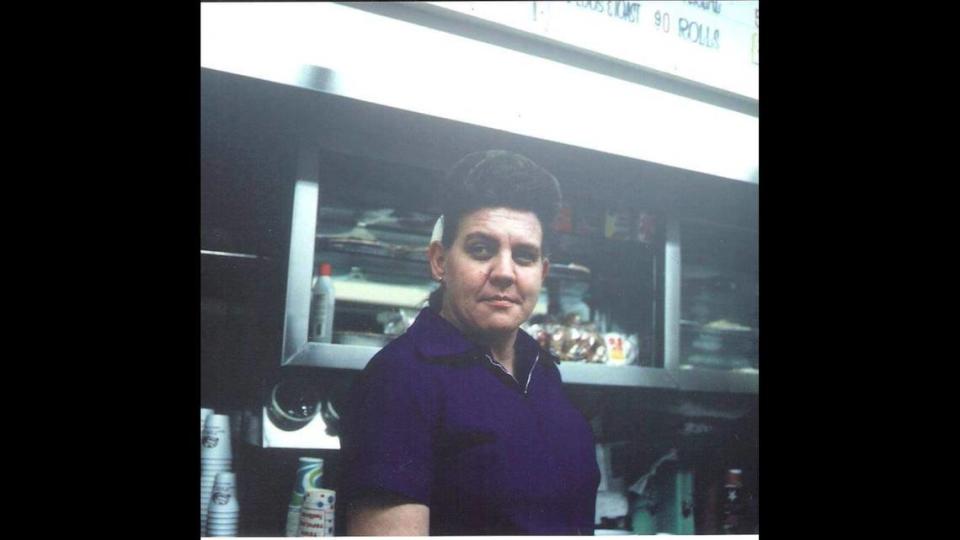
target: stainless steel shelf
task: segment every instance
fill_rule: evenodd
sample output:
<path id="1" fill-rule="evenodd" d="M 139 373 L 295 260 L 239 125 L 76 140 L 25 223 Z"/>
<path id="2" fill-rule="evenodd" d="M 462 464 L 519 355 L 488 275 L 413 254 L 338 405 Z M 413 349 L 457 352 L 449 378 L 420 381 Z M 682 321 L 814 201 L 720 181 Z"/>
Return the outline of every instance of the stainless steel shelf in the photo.
<path id="1" fill-rule="evenodd" d="M 302 349 L 287 362 L 284 366 L 299 366 L 335 369 L 362 370 L 367 363 L 381 348 L 368 346 L 307 342 Z"/>
<path id="2" fill-rule="evenodd" d="M 686 391 L 723 392 L 758 394 L 759 372 L 738 372 L 717 370 L 695 369 L 670 370 L 636 366 L 612 366 L 600 364 L 566 362 L 559 365 L 564 382 L 568 384 L 651 388 Z M 378 347 L 319 343 L 310 342 L 285 365 L 334 369 L 361 370 L 372 357 L 379 351 Z"/>
<path id="3" fill-rule="evenodd" d="M 704 324 L 694 322 L 681 319 L 680 324 L 682 330 L 702 332 L 735 337 L 741 336 L 748 337 L 753 337 L 759 334 L 759 328 L 745 327 L 741 329 L 711 327 Z"/>
<path id="4" fill-rule="evenodd" d="M 759 388 L 759 370 L 725 370 L 685 368 L 676 370 L 671 372 L 677 381 L 679 390 L 690 392 L 718 392 L 748 394 L 758 394 Z"/>
<path id="5" fill-rule="evenodd" d="M 663 389 L 677 389 L 677 384 L 668 371 L 663 369 L 635 366 L 612 366 L 608 365 L 571 362 L 564 362 L 559 365 L 564 383 L 589 385 L 610 386 L 641 387 Z"/>

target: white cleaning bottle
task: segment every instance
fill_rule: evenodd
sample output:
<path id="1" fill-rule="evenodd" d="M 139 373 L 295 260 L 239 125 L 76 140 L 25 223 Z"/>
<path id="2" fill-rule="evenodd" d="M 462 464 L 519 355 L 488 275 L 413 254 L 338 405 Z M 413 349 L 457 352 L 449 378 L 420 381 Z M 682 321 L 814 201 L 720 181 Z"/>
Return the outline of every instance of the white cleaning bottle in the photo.
<path id="1" fill-rule="evenodd" d="M 323 263 L 319 264 L 312 288 L 308 340 L 317 342 L 332 343 L 333 323 L 335 304 L 335 294 L 331 276 L 332 270 L 330 263 Z"/>

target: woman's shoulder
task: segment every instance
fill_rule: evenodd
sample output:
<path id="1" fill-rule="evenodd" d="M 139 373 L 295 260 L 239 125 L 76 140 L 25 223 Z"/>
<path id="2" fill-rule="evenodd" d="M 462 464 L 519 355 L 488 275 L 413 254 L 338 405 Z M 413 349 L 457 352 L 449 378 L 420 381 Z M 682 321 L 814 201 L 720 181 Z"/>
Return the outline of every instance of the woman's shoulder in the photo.
<path id="1" fill-rule="evenodd" d="M 366 365 L 363 371 L 371 375 L 378 374 L 386 375 L 392 378 L 407 380 L 430 378 L 430 374 L 444 364 L 436 361 L 433 356 L 424 352 L 425 347 L 429 349 L 430 344 L 424 344 L 424 336 L 408 331 L 394 339 L 377 352 Z"/>
<path id="2" fill-rule="evenodd" d="M 388 343 L 375 354 L 365 367 L 365 371 L 374 370 L 407 369 L 414 366 L 417 362 L 417 348 L 415 342 L 407 332 L 397 337 Z"/>

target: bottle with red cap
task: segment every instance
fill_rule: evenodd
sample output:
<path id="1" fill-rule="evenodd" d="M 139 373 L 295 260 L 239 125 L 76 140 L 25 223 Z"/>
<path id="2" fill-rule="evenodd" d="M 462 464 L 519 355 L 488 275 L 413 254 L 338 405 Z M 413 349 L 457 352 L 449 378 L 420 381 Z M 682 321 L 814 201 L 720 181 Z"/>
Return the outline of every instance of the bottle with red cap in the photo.
<path id="1" fill-rule="evenodd" d="M 323 262 L 318 267 L 312 286 L 311 304 L 308 331 L 308 341 L 331 343 L 333 334 L 333 323 L 335 303 L 335 297 L 332 279 L 332 268 L 329 263 Z"/>

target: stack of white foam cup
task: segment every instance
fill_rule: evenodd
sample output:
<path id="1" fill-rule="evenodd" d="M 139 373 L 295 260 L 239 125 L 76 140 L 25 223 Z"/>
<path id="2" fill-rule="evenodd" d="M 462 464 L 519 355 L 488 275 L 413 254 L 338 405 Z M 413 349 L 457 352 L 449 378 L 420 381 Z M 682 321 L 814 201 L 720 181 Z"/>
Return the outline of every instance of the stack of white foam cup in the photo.
<path id="1" fill-rule="evenodd" d="M 209 506 L 217 474 L 231 471 L 232 461 L 231 433 L 228 415 L 211 414 L 207 418 L 201 440 L 201 490 L 200 494 L 201 506 L 201 535 L 206 529 Z"/>
<path id="2" fill-rule="evenodd" d="M 203 432 L 205 425 L 206 418 L 210 415 L 214 413 L 214 409 L 202 408 L 200 410 L 200 430 L 201 444 L 202 442 Z"/>
<path id="3" fill-rule="evenodd" d="M 298 536 L 300 521 L 300 513 L 303 501 L 308 490 L 321 488 L 323 476 L 323 458 L 301 457 L 298 464 L 297 476 L 288 507 L 288 513 L 285 536 L 290 537 Z"/>
<path id="4" fill-rule="evenodd" d="M 298 536 L 305 537 L 334 536 L 335 525 L 334 521 L 335 503 L 336 495 L 334 491 L 325 489 L 308 489 L 301 507 Z"/>
<path id="5" fill-rule="evenodd" d="M 214 410 L 207 408 L 200 408 L 200 431 L 201 457 L 203 450 L 203 436 L 206 420 L 210 415 L 214 414 Z M 200 531 L 203 536 L 204 530 L 206 513 L 205 508 L 208 500 L 204 498 L 204 484 L 202 476 L 201 478 L 201 527 Z"/>
<path id="6" fill-rule="evenodd" d="M 213 537 L 237 537 L 239 516 L 239 507 L 236 494 L 235 474 L 230 472 L 220 472 L 216 476 L 208 511 L 206 526 L 206 536 Z"/>

